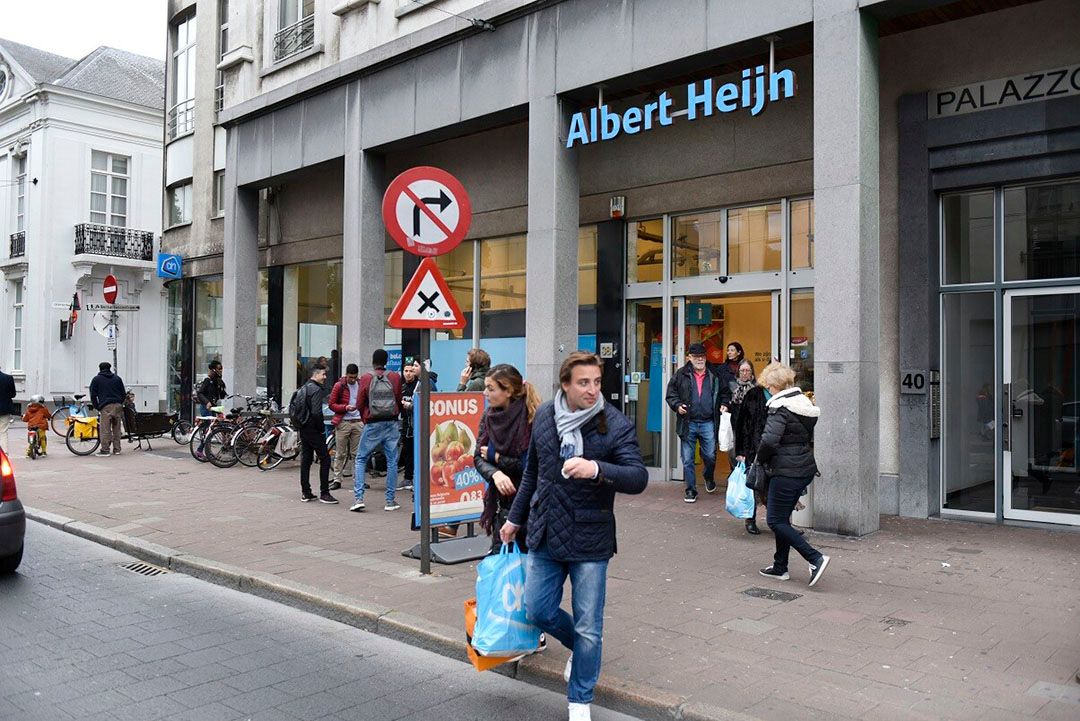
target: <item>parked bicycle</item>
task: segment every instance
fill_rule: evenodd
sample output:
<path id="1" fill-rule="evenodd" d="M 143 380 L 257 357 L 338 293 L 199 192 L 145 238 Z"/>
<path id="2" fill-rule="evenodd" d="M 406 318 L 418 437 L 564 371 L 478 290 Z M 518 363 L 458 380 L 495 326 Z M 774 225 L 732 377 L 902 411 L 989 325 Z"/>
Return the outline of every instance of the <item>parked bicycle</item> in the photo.
<path id="1" fill-rule="evenodd" d="M 54 403 L 56 407 L 52 414 L 50 426 L 54 433 L 61 437 L 65 437 L 68 432 L 69 424 L 68 419 L 73 416 L 88 416 L 90 412 L 89 403 L 85 400 L 86 394 L 76 394 L 69 403 L 67 396 L 54 397 Z"/>
<path id="2" fill-rule="evenodd" d="M 247 460 L 252 454 L 248 446 L 257 440 L 259 434 L 269 428 L 268 418 L 271 412 L 271 402 L 264 398 L 253 398 L 249 396 L 242 396 L 245 402 L 245 409 L 235 416 L 217 424 L 206 432 L 203 453 L 212 464 L 221 468 L 231 467 L 239 461 L 242 455 Z M 255 459 L 252 463 L 257 462 L 257 453 Z"/>

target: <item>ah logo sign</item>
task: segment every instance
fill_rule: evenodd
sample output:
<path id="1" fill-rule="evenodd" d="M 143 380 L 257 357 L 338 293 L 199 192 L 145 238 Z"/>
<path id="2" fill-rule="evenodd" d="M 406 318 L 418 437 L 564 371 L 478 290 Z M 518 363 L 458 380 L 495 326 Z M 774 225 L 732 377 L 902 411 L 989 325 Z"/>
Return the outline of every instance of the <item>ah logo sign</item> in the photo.
<path id="1" fill-rule="evenodd" d="M 159 253 L 157 265 L 157 276 L 161 278 L 170 279 L 180 279 L 182 276 L 182 257 L 179 255 Z"/>

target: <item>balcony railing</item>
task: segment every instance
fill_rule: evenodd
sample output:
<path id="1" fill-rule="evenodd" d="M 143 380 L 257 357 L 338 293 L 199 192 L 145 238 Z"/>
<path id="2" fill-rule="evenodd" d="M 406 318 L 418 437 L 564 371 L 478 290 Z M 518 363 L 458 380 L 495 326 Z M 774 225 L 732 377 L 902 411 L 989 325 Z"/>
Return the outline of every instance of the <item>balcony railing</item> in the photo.
<path id="1" fill-rule="evenodd" d="M 172 140 L 182 135 L 192 132 L 194 129 L 194 99 L 189 99 L 176 104 L 169 110 L 167 118 L 167 132 L 168 140 Z"/>
<path id="2" fill-rule="evenodd" d="M 21 231 L 11 234 L 10 239 L 9 257 L 12 258 L 21 257 L 25 255 L 25 231 Z"/>
<path id="3" fill-rule="evenodd" d="M 75 226 L 75 254 L 92 254 L 146 261 L 153 261 L 153 232 L 91 223 L 83 223 Z"/>
<path id="4" fill-rule="evenodd" d="M 309 49 L 314 46 L 314 15 L 309 15 L 295 23 L 280 30 L 275 34 L 273 51 L 274 62 L 278 62 L 292 56 Z"/>

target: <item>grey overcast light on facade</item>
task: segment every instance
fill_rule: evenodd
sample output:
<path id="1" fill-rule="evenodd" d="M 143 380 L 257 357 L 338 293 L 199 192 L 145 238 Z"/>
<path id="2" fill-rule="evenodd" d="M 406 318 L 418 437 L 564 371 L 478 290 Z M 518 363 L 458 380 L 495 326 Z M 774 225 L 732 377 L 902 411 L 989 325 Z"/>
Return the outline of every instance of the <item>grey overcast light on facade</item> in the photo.
<path id="1" fill-rule="evenodd" d="M 0 37 L 55 54 L 81 58 L 99 46 L 108 46 L 164 61 L 166 47 L 164 25 L 166 19 L 167 1 L 162 0 L 49 0 L 42 2 L 21 2 L 6 0 L 0 6 L 4 11 Z"/>

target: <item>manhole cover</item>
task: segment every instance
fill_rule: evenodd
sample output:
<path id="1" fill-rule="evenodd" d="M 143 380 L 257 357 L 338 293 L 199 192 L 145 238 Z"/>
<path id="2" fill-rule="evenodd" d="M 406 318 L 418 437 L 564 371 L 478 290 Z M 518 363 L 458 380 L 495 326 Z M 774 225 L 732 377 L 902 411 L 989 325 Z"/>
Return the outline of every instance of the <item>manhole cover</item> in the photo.
<path id="1" fill-rule="evenodd" d="M 169 573 L 168 570 L 154 565 L 141 562 L 132 562 L 120 565 L 124 569 L 145 576 L 155 576 Z"/>
<path id="2" fill-rule="evenodd" d="M 892 628 L 895 627 L 902 627 L 910 624 L 912 622 L 910 621 L 897 618 L 887 617 L 882 620 L 885 625 Z"/>
<path id="3" fill-rule="evenodd" d="M 795 600 L 802 596 L 799 594 L 788 593 L 760 587 L 752 587 L 741 592 L 752 597 L 787 602 Z"/>

